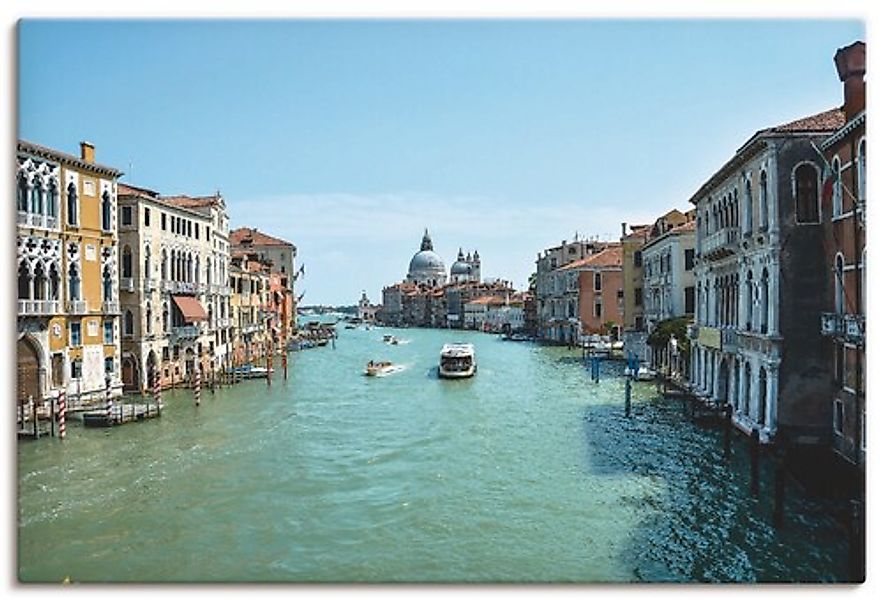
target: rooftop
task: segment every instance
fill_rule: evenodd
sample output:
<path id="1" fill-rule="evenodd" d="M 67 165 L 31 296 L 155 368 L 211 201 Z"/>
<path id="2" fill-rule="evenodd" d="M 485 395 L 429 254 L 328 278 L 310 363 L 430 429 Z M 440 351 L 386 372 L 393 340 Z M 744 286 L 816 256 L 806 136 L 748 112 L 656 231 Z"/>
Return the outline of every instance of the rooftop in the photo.
<path id="1" fill-rule="evenodd" d="M 272 236 L 262 232 L 256 228 L 240 227 L 230 232 L 229 240 L 231 244 L 241 246 L 246 245 L 269 246 L 279 246 L 294 247 L 292 243 Z"/>
<path id="2" fill-rule="evenodd" d="M 588 268 L 621 267 L 622 263 L 622 246 L 620 245 L 611 245 L 598 252 L 587 257 L 568 264 L 556 270 L 565 271 L 581 268 Z"/>

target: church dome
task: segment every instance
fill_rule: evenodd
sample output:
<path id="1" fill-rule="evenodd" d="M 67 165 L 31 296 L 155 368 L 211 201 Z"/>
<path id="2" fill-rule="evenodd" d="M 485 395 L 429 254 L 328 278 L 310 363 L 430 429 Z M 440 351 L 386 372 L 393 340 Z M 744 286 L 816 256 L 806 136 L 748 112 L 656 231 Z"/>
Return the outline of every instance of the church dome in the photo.
<path id="1" fill-rule="evenodd" d="M 451 275 L 469 275 L 471 272 L 471 268 L 469 264 L 461 261 L 457 261 L 452 265 L 451 270 Z"/>
<path id="2" fill-rule="evenodd" d="M 431 250 L 421 250 L 414 255 L 410 262 L 409 269 L 410 274 L 413 275 L 418 272 L 429 271 L 444 271 L 445 267 L 443 261 L 440 256 Z"/>
<path id="3" fill-rule="evenodd" d="M 446 278 L 446 269 L 443 261 L 439 255 L 434 252 L 433 246 L 431 238 L 426 230 L 424 234 L 419 252 L 414 255 L 409 264 L 408 279 L 418 283 L 430 283 L 434 285 L 445 282 Z"/>

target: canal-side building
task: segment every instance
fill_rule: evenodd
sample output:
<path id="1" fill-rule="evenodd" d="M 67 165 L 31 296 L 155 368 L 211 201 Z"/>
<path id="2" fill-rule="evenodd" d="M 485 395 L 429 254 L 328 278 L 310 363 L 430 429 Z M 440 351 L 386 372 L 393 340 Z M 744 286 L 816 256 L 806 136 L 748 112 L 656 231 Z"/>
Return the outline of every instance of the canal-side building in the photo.
<path id="1" fill-rule="evenodd" d="M 571 243 L 563 239 L 559 246 L 548 248 L 537 255 L 536 268 L 537 336 L 540 340 L 559 344 L 576 342 L 579 334 L 578 309 L 578 288 L 577 275 L 560 269 L 575 261 L 581 260 L 605 248 L 608 243 L 576 237 Z"/>
<path id="2" fill-rule="evenodd" d="M 644 357 L 646 351 L 646 334 L 643 322 L 643 271 L 642 248 L 649 236 L 651 226 L 644 224 L 630 225 L 622 223 L 620 242 L 622 249 L 622 270 L 624 299 L 623 328 L 622 336 L 623 350 L 626 356 Z"/>
<path id="3" fill-rule="evenodd" d="M 207 313 L 207 339 L 197 342 L 197 351 L 201 348 L 203 369 L 217 370 L 224 364 L 229 363 L 231 348 L 231 336 L 229 270 L 231 251 L 229 221 L 224 198 L 219 191 L 212 195 L 198 196 L 179 195 L 175 196 L 164 196 L 163 200 L 175 206 L 192 210 L 209 218 L 209 226 L 201 235 L 194 230 L 193 234 L 197 242 L 202 242 L 204 275 L 199 271 L 198 288 L 203 295 L 205 308 Z"/>
<path id="4" fill-rule="evenodd" d="M 363 290 L 362 295 L 358 302 L 357 309 L 357 317 L 359 321 L 366 323 L 375 323 L 377 319 L 377 314 L 381 309 L 383 305 L 372 305 L 365 291 Z"/>
<path id="5" fill-rule="evenodd" d="M 821 328 L 829 354 L 833 384 L 830 408 L 833 450 L 849 463 L 864 467 L 866 450 L 866 251 L 867 161 L 866 157 L 865 44 L 859 41 L 837 51 L 834 62 L 844 89 L 845 124 L 820 144 L 829 172 L 824 190 L 822 206 L 827 293 Z"/>
<path id="6" fill-rule="evenodd" d="M 696 208 L 696 326 L 692 326 L 691 383 L 694 392 L 714 402 L 729 402 L 733 407 L 733 423 L 747 433 L 757 428 L 764 442 L 783 434 L 794 443 L 821 444 L 829 441 L 830 405 L 829 362 L 818 324 L 825 305 L 823 294 L 827 266 L 820 213 L 822 158 L 814 148 L 844 124 L 844 113 L 838 108 L 756 132 L 689 200 Z"/>
<path id="7" fill-rule="evenodd" d="M 572 285 L 575 289 L 575 298 L 574 305 L 576 326 L 571 339 L 574 343 L 580 343 L 582 335 L 608 335 L 615 340 L 619 339 L 623 323 L 624 309 L 624 293 L 622 277 L 622 248 L 620 244 L 610 243 L 600 251 L 558 269 L 566 278 L 568 288 Z"/>
<path id="8" fill-rule="evenodd" d="M 247 364 L 262 366 L 262 361 L 270 350 L 268 346 L 272 341 L 272 325 L 273 313 L 270 307 L 270 287 L 271 265 L 267 259 L 260 259 L 257 253 L 234 251 L 231 256 L 230 271 L 232 338 L 232 363 L 236 366 Z"/>
<path id="9" fill-rule="evenodd" d="M 695 308 L 695 282 L 694 275 L 695 249 L 695 222 L 691 218 L 695 211 L 689 211 L 687 219 L 678 225 L 662 218 L 653 225 L 650 238 L 643 248 L 644 304 L 645 332 L 650 336 L 659 324 L 677 317 L 693 317 Z M 673 366 L 675 371 L 682 372 L 680 365 L 673 365 L 672 349 L 667 343 L 664 347 L 652 346 L 647 348 L 648 353 L 645 357 L 654 370 L 668 372 L 668 368 Z"/>
<path id="10" fill-rule="evenodd" d="M 118 170 L 95 162 L 95 147 L 89 142 L 81 142 L 79 157 L 19 139 L 17 146 L 16 194 L 17 198 L 17 404 L 22 405 L 33 401 L 38 404 L 56 397 L 61 390 L 66 390 L 70 404 L 102 399 L 109 385 L 114 396 L 121 394 L 118 276 L 118 242 L 116 212 Z"/>
<path id="11" fill-rule="evenodd" d="M 296 282 L 303 274 L 303 265 L 298 269 L 296 265 L 297 251 L 296 245 L 291 242 L 250 227 L 239 227 L 229 233 L 230 246 L 232 251 L 240 251 L 253 254 L 260 260 L 270 261 L 271 267 L 271 272 L 277 274 L 275 291 L 278 295 L 281 304 L 282 296 L 286 296 L 284 312 L 290 314 L 290 318 L 286 323 L 278 325 L 286 338 L 296 333 L 296 321 L 295 316 L 297 303 Z M 287 289 L 290 293 L 290 299 L 288 299 L 282 288 Z M 290 301 L 290 311 L 286 303 Z"/>
<path id="12" fill-rule="evenodd" d="M 228 246 L 226 240 L 226 214 L 220 195 L 203 197 L 161 196 L 158 192 L 129 184 L 120 184 L 119 229 L 121 241 L 120 291 L 122 311 L 123 382 L 127 390 L 145 392 L 152 387 L 157 369 L 162 387 L 191 383 L 198 364 L 206 375 L 221 368 L 227 359 L 229 350 L 229 289 L 226 283 L 228 268 Z"/>

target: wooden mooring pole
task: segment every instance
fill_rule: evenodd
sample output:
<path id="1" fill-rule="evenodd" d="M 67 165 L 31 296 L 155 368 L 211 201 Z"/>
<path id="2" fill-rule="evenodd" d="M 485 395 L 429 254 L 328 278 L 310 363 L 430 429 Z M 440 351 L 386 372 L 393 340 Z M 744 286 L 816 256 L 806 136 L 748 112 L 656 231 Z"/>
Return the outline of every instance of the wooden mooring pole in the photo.
<path id="1" fill-rule="evenodd" d="M 630 418 L 631 414 L 631 378 L 627 376 L 625 383 L 625 416 Z"/>
<path id="2" fill-rule="evenodd" d="M 56 410 L 56 399 L 52 398 L 50 401 L 50 432 L 52 437 L 55 437 L 56 433 L 55 432 Z"/>
<path id="3" fill-rule="evenodd" d="M 732 405 L 727 403 L 724 408 L 724 420 L 723 424 L 724 444 L 724 458 L 728 459 L 731 454 L 731 429 Z"/>
<path id="4" fill-rule="evenodd" d="M 756 498 L 759 494 L 759 462 L 760 438 L 759 429 L 754 427 L 751 432 L 751 482 L 750 486 L 752 495 Z"/>
<path id="5" fill-rule="evenodd" d="M 865 538 L 864 515 L 864 503 L 859 499 L 852 499 L 849 503 L 849 533 L 848 537 L 849 543 L 848 559 L 849 565 L 849 582 L 862 583 L 865 581 Z"/>
<path id="6" fill-rule="evenodd" d="M 773 523 L 776 528 L 780 528 L 783 526 L 784 518 L 785 478 L 786 478 L 785 463 L 785 449 L 781 447 L 776 454 L 775 463 L 775 486 L 773 516 Z"/>

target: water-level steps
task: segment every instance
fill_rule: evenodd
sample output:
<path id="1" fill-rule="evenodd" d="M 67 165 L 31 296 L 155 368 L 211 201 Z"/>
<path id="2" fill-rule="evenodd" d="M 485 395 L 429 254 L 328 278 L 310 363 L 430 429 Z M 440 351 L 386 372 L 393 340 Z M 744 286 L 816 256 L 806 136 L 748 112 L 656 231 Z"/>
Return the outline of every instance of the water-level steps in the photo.
<path id="1" fill-rule="evenodd" d="M 160 416 L 161 412 L 155 404 L 121 404 L 113 407 L 109 413 L 105 410 L 99 410 L 82 413 L 82 417 L 84 426 L 91 427 L 108 427 L 136 421 L 141 421 L 146 419 Z"/>

